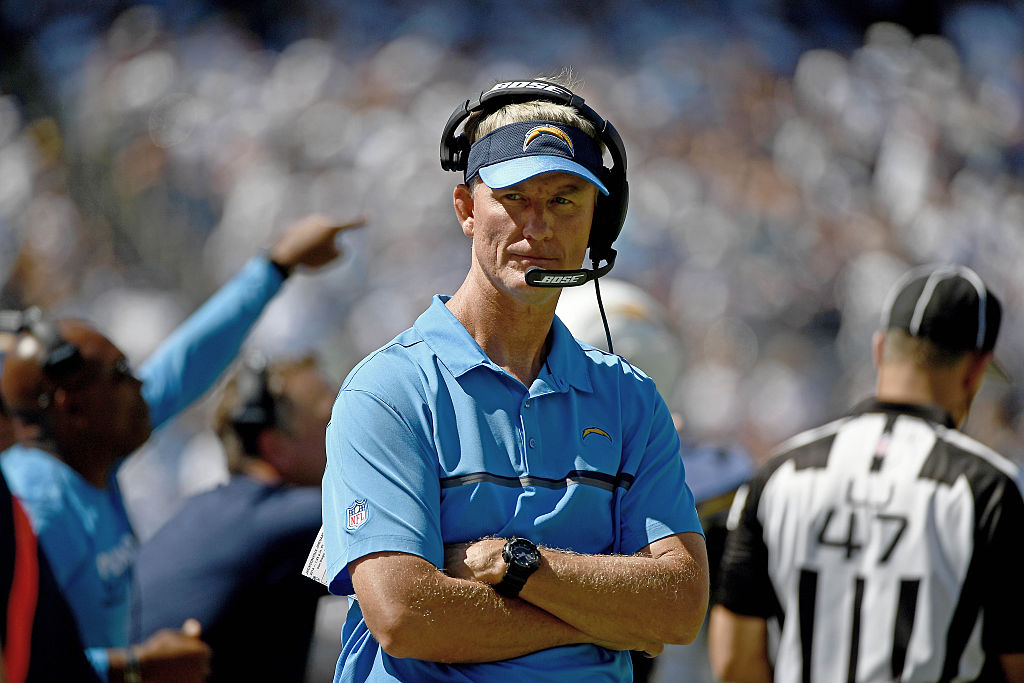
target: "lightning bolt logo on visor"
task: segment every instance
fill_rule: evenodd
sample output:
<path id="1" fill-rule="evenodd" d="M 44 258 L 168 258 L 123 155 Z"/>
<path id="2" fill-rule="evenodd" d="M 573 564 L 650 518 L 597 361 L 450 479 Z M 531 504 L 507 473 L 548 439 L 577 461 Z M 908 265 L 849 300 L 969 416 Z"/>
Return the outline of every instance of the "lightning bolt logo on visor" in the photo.
<path id="1" fill-rule="evenodd" d="M 543 134 L 549 134 L 554 136 L 565 142 L 569 149 L 570 153 L 574 154 L 573 142 L 566 132 L 554 126 L 537 126 L 528 131 L 525 137 L 523 145 L 523 151 L 526 151 L 530 143 L 539 136 Z"/>
<path id="2" fill-rule="evenodd" d="M 591 434 L 598 434 L 605 437 L 610 441 L 612 441 L 611 436 L 607 432 L 602 429 L 595 427 L 591 427 L 584 430 L 581 438 L 584 439 Z"/>

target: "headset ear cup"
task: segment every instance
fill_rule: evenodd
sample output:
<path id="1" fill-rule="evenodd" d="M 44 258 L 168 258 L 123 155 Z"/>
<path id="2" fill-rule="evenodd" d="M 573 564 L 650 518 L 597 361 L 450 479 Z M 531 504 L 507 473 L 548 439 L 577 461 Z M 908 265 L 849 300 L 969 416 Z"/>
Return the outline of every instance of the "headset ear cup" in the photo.
<path id="1" fill-rule="evenodd" d="M 605 169 L 601 179 L 609 190 L 609 196 L 599 194 L 595 207 L 595 213 L 588 245 L 591 250 L 591 257 L 599 261 L 607 257 L 610 252 L 612 245 L 621 231 L 625 218 L 628 202 L 628 184 L 624 178 Z"/>
<path id="2" fill-rule="evenodd" d="M 253 354 L 243 359 L 235 380 L 236 402 L 230 414 L 230 420 L 238 431 L 248 428 L 256 428 L 273 427 L 275 419 L 275 400 L 268 387 L 269 368 L 265 358 L 258 354 Z"/>
<path id="3" fill-rule="evenodd" d="M 441 165 L 444 170 L 449 171 L 464 171 L 468 162 L 469 144 L 468 139 L 463 133 L 455 137 L 442 140 L 441 151 Z"/>
<path id="4" fill-rule="evenodd" d="M 614 218 L 613 225 L 609 232 L 609 246 L 617 239 L 621 231 L 625 221 L 628 208 L 629 194 L 628 182 L 624 176 L 620 176 L 618 184 L 618 191 L 615 195 L 617 199 L 615 207 L 613 211 Z"/>
<path id="5" fill-rule="evenodd" d="M 467 168 L 469 149 L 470 147 L 468 139 L 465 134 L 461 134 L 454 139 L 452 150 L 452 171 L 463 171 Z"/>

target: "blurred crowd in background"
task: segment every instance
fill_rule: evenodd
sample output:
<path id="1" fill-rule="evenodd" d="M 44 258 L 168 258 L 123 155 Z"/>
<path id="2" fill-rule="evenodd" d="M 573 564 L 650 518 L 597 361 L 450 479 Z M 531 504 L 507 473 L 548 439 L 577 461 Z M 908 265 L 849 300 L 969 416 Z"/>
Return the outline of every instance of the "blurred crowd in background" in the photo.
<path id="1" fill-rule="evenodd" d="M 1005 320 L 996 354 L 1014 379 L 1010 384 L 986 383 L 965 432 L 1024 463 L 1024 69 L 1024 3 L 932 3 L 928 15 L 910 14 L 897 2 L 828 3 L 734 0 L 719 2 L 482 2 L 430 1 L 239 3 L 190 0 L 145 3 L 6 0 L 0 3 L 0 303 L 5 308 L 39 305 L 55 314 L 87 317 L 138 363 L 188 313 L 293 219 L 316 210 L 344 220 L 365 214 L 368 226 L 343 235 L 349 259 L 329 273 L 297 280 L 272 303 L 248 344 L 272 356 L 318 352 L 338 383 L 357 360 L 411 324 L 434 292 L 454 292 L 468 266 L 469 246 L 451 211 L 451 189 L 462 179 L 439 168 L 439 134 L 453 108 L 501 79 L 551 74 L 572 66 L 587 102 L 616 125 L 628 148 L 631 199 L 613 276 L 642 286 L 671 312 L 684 368 L 676 385 L 660 387 L 694 440 L 737 443 L 762 459 L 778 441 L 840 413 L 874 389 L 869 344 L 887 289 L 907 265 L 952 260 L 973 266 L 1004 301 Z M 205 402 L 168 427 L 126 469 L 128 506 L 144 541 L 183 497 L 227 479 L 219 444 L 209 429 Z"/>

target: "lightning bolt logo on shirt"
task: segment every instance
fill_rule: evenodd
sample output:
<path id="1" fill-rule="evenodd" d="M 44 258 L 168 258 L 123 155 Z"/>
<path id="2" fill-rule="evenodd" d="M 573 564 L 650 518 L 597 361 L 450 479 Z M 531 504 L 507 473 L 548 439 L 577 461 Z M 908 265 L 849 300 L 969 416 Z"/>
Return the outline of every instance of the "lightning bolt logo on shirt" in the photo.
<path id="1" fill-rule="evenodd" d="M 589 435 L 593 434 L 597 434 L 606 437 L 609 441 L 613 441 L 611 437 L 606 431 L 597 427 L 591 427 L 585 429 L 582 435 L 582 439 L 584 439 Z"/>
<path id="2" fill-rule="evenodd" d="M 545 125 L 535 127 L 528 131 L 525 137 L 523 145 L 523 151 L 526 151 L 530 143 L 539 136 L 545 134 L 549 134 L 554 136 L 565 142 L 568 147 L 571 154 L 574 154 L 574 149 L 572 141 L 568 134 L 555 126 Z"/>

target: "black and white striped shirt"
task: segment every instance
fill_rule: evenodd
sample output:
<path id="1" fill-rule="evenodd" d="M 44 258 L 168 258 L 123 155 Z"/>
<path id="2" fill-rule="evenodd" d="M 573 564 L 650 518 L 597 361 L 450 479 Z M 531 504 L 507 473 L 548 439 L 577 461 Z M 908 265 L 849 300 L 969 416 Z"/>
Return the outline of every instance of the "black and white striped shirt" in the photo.
<path id="1" fill-rule="evenodd" d="M 738 614 L 767 618 L 776 681 L 933 681 L 1000 679 L 998 654 L 1024 651 L 1024 515 L 1020 470 L 1006 459 L 956 430 L 947 414 L 935 408 L 870 401 L 859 406 L 848 416 L 794 437 L 738 492 L 732 508 L 717 602 Z"/>

